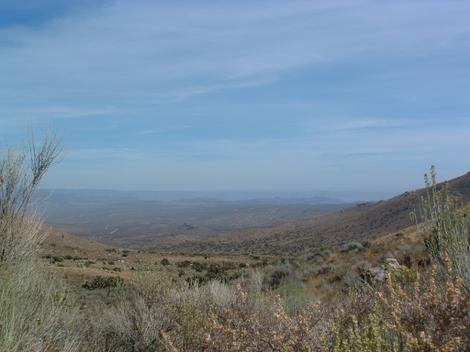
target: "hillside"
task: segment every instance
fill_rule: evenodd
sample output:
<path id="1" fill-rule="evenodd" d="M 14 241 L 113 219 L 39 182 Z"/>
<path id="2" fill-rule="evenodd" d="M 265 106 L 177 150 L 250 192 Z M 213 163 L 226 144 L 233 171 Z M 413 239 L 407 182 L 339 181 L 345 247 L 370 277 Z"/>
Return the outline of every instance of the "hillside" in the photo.
<path id="1" fill-rule="evenodd" d="M 175 237 L 202 238 L 209 236 L 217 236 L 250 229 L 267 228 L 289 221 L 305 219 L 338 211 L 351 205 L 333 199 L 316 197 L 292 198 L 226 199 L 194 198 L 168 199 L 159 193 L 155 195 L 151 191 L 145 198 L 145 194 L 129 192 L 93 191 L 55 191 L 42 191 L 35 197 L 35 205 L 44 216 L 45 223 L 55 228 L 86 238 L 117 246 L 147 248 L 149 243 L 160 242 L 162 237 L 166 237 L 172 241 Z M 191 194 L 177 194 L 173 197 L 196 196 Z"/>
<path id="2" fill-rule="evenodd" d="M 396 232 L 413 225 L 409 214 L 418 209 L 418 199 L 424 194 L 425 190 L 421 189 L 413 192 L 406 192 L 388 200 L 371 203 L 365 203 L 333 213 L 305 220 L 293 221 L 269 228 L 239 232 L 235 235 L 208 239 L 210 240 L 191 240 L 187 238 L 162 239 L 158 242 L 153 242 L 153 250 L 162 251 L 192 253 L 248 253 L 267 254 L 298 253 L 325 245 L 339 245 L 349 242 L 370 240 L 388 234 Z M 470 203 L 470 172 L 452 180 L 438 184 L 438 189 L 447 183 L 450 194 L 463 203 Z"/>
<path id="3" fill-rule="evenodd" d="M 277 227 L 244 234 L 221 240 L 174 242 L 175 249 L 189 245 L 187 253 L 168 253 L 126 249 L 113 247 L 52 230 L 40 251 L 44 266 L 63 277 L 80 310 L 80 314 L 93 324 L 91 330 L 96 341 L 102 341 L 104 335 L 108 339 L 120 339 L 115 334 L 125 322 L 124 341 L 127 341 L 128 322 L 139 325 L 144 311 L 144 326 L 151 315 L 147 315 L 147 303 L 168 310 L 168 331 L 173 335 L 180 334 L 180 326 L 197 318 L 197 327 L 184 332 L 182 336 L 203 336 L 212 325 L 204 325 L 212 309 L 229 306 L 235 312 L 247 303 L 239 297 L 261 297 L 257 303 L 266 302 L 262 312 L 267 314 L 276 303 L 286 317 L 294 316 L 305 306 L 323 308 L 311 312 L 312 318 L 331 319 L 339 327 L 353 315 L 369 314 L 377 303 L 374 292 L 384 289 L 386 275 L 391 274 L 402 287 L 415 289 L 399 292 L 416 292 L 416 297 L 396 296 L 408 301 L 415 298 L 421 303 L 424 292 L 429 292 L 428 284 L 416 285 L 418 275 L 427 275 L 431 261 L 424 245 L 423 234 L 416 226 L 400 227 L 409 221 L 404 215 L 416 207 L 416 200 L 423 190 L 411 193 L 406 193 L 386 201 L 359 205 L 353 208 L 300 223 L 291 222 Z M 469 174 L 450 181 L 449 187 L 452 194 L 463 202 L 469 202 Z M 468 297 L 463 295 L 458 310 L 452 308 L 441 325 L 447 324 L 447 317 L 468 308 Z M 426 311 L 429 315 L 444 302 L 448 302 L 450 296 L 444 298 Z M 345 231 L 342 238 L 309 235 L 314 233 L 338 234 Z M 422 306 L 417 306 L 417 322 L 423 319 Z M 455 291 L 456 284 L 447 281 L 442 285 Z M 347 310 L 343 318 L 337 314 L 337 306 Z M 467 331 L 468 314 L 461 319 Z M 250 322 L 251 316 L 242 316 L 239 321 Z M 315 244 L 317 239 L 324 240 L 321 246 Z M 251 245 L 250 252 L 246 252 L 246 245 Z M 241 312 L 253 311 L 251 306 Z M 346 227 L 339 221 L 349 221 Z M 226 245 L 230 250 L 223 254 Z M 404 321 L 410 316 L 405 312 Z M 159 323 L 162 315 L 156 315 Z M 353 350 L 347 346 L 343 351 Z M 268 244 L 259 249 L 263 242 Z M 245 334 L 239 340 L 245 341 Z M 184 348 L 180 350 L 201 350 Z M 204 255 L 197 250 L 206 251 Z M 183 297 L 181 301 L 174 300 Z"/>

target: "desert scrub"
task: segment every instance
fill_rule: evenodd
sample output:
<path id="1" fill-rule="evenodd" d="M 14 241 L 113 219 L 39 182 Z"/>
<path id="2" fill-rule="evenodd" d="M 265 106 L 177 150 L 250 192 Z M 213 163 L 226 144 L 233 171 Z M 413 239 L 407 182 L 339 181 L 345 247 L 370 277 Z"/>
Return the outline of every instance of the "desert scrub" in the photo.
<path id="1" fill-rule="evenodd" d="M 423 278 L 418 277 L 411 289 L 400 283 L 393 283 L 389 275 L 387 290 L 379 294 L 379 300 L 387 312 L 390 318 L 387 327 L 390 331 L 396 332 L 402 336 L 412 351 L 470 351 L 470 293 L 463 289 L 463 279 L 454 272 L 455 268 L 448 256 L 443 258 L 445 271 L 439 275 L 435 265 L 430 273 L 425 274 Z"/>
<path id="2" fill-rule="evenodd" d="M 18 224 L 25 220 L 31 199 L 40 182 L 47 171 L 55 162 L 60 152 L 60 146 L 56 138 L 51 138 L 46 135 L 41 145 L 36 144 L 33 137 L 30 143 L 28 151 L 15 151 L 9 148 L 6 153 L 0 155 L 0 262 L 4 262 L 8 260 L 21 260 L 22 256 L 26 256 L 35 252 L 37 248 L 30 246 L 29 247 L 18 245 L 18 241 L 21 241 Z M 28 253 L 19 253 L 18 250 L 26 250 L 31 251 Z M 32 233 L 25 233 L 24 236 L 30 236 Z"/>
<path id="3" fill-rule="evenodd" d="M 439 188 L 436 181 L 436 171 L 432 166 L 430 175 L 425 175 L 426 190 L 425 195 L 421 197 L 420 216 L 422 223 L 420 227 L 426 237 L 425 242 L 426 248 L 431 258 L 439 263 L 441 267 L 444 266 L 444 262 L 446 257 L 451 260 L 455 274 L 461 276 L 465 290 L 470 290 L 470 219 L 455 200 L 451 195 L 447 185 Z"/>
<path id="4" fill-rule="evenodd" d="M 209 321 L 209 328 L 205 338 L 205 349 L 210 351 L 310 351 L 316 344 L 316 326 L 320 319 L 318 314 L 312 314 L 316 307 L 312 306 L 294 316 L 289 316 L 282 305 L 280 297 L 276 295 L 268 297 L 262 310 L 253 307 L 257 302 L 253 301 L 241 286 L 237 284 L 236 291 L 236 300 L 235 304 L 224 310 L 218 316 L 212 315 Z"/>
<path id="5" fill-rule="evenodd" d="M 444 259 L 446 271 L 439 274 L 436 266 L 429 272 L 422 274 L 413 274 L 413 280 L 394 278 L 392 274 L 388 274 L 385 286 L 379 289 L 374 295 L 373 307 L 362 314 L 352 314 L 344 321 L 338 317 L 331 320 L 332 324 L 330 329 L 322 341 L 330 341 L 323 347 L 328 350 L 339 351 L 423 351 L 446 351 L 451 352 L 466 351 L 470 350 L 470 295 L 463 288 L 461 278 L 453 272 L 453 266 L 448 257 Z"/>
<path id="6" fill-rule="evenodd" d="M 170 265 L 170 261 L 166 258 L 162 258 L 164 259 L 161 259 L 160 263 L 163 267 L 164 266 Z"/>
<path id="7" fill-rule="evenodd" d="M 99 318 L 94 318 L 89 333 L 93 337 L 88 350 L 97 351 L 131 351 L 136 352 L 143 351 L 165 351 L 175 349 L 182 351 L 197 351 L 202 346 L 209 322 L 209 316 L 216 313 L 235 302 L 235 295 L 232 287 L 217 281 L 213 281 L 201 286 L 197 284 L 187 285 L 184 280 L 175 280 L 174 273 L 163 270 L 138 272 L 123 289 L 111 293 L 112 305 L 99 307 L 92 315 Z"/>
<path id="8" fill-rule="evenodd" d="M 43 352 L 57 350 L 70 352 L 78 350 L 78 341 L 79 327 L 71 325 L 74 317 L 73 302 L 67 294 L 57 277 L 48 272 L 40 263 L 38 252 L 39 247 L 46 234 L 42 229 L 42 224 L 35 216 L 27 216 L 30 201 L 43 176 L 56 159 L 60 149 L 57 140 L 46 137 L 44 142 L 39 146 L 32 141 L 27 152 L 10 150 L 0 156 L 0 323 L 0 351 L 18 352 L 23 351 Z"/>
<path id="9" fill-rule="evenodd" d="M 77 351 L 79 329 L 76 325 L 72 327 L 72 320 L 75 313 L 74 304 L 64 288 L 60 283 L 57 277 L 37 269 L 40 265 L 35 259 L 27 262 L 23 262 L 13 267 L 1 266 L 0 271 L 0 279 L 1 283 L 0 292 L 0 351 L 49 351 L 59 347 L 64 351 Z"/>
<path id="10" fill-rule="evenodd" d="M 167 329 L 172 325 L 166 310 L 166 303 L 169 296 L 169 291 L 173 286 L 171 279 L 165 272 L 138 271 L 132 279 L 118 289 L 110 291 L 110 305 L 97 305 L 94 310 L 87 312 L 91 323 L 87 332 L 90 337 L 85 350 L 122 352 L 133 351 L 164 351 L 165 349 L 160 332 Z"/>
<path id="11" fill-rule="evenodd" d="M 91 281 L 87 281 L 81 286 L 84 288 L 89 290 L 102 289 L 109 289 L 119 287 L 123 285 L 124 283 L 123 279 L 119 277 L 110 276 L 108 277 L 97 276 Z"/>
<path id="12" fill-rule="evenodd" d="M 384 314 L 377 307 L 359 323 L 356 316 L 351 316 L 349 326 L 344 332 L 335 327 L 329 332 L 333 334 L 333 341 L 331 347 L 325 347 L 326 350 L 330 350 L 336 352 L 398 352 L 407 350 L 401 341 L 399 335 L 391 333 L 384 328 Z"/>

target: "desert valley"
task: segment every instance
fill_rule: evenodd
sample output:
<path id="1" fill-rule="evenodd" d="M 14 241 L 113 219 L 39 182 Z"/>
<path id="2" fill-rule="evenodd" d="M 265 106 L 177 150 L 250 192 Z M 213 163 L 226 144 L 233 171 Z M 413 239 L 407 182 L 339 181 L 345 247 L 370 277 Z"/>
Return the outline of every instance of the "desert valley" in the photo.
<path id="1" fill-rule="evenodd" d="M 0 352 L 470 352 L 470 0 L 237 0 L 216 0 L 0 0 Z"/>

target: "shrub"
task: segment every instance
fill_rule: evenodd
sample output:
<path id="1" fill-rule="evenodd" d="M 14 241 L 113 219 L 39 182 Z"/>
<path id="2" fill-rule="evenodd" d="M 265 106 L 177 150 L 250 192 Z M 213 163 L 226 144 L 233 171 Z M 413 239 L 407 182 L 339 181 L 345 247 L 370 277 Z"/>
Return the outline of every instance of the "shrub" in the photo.
<path id="1" fill-rule="evenodd" d="M 425 245 L 430 256 L 442 266 L 444 262 L 444 258 L 449 257 L 454 266 L 455 271 L 463 280 L 463 284 L 466 290 L 470 290 L 470 217 L 466 216 L 464 212 L 459 211 L 459 207 L 455 200 L 449 195 L 448 185 L 438 188 L 436 180 L 436 171 L 432 166 L 430 176 L 426 175 L 425 180 L 427 188 L 425 194 L 421 199 L 420 215 L 423 222 L 421 226 L 423 233 L 431 233 L 425 240 Z"/>
<path id="2" fill-rule="evenodd" d="M 84 288 L 90 290 L 100 289 L 104 289 L 108 288 L 108 289 L 122 286 L 124 282 L 122 278 L 118 277 L 111 276 L 107 277 L 97 276 L 91 282 L 87 281 L 81 286 Z"/>
<path id="3" fill-rule="evenodd" d="M 192 265 L 191 261 L 187 260 L 183 260 L 185 261 L 178 262 L 177 265 L 178 268 L 186 268 Z"/>
<path id="4" fill-rule="evenodd" d="M 103 313 L 95 313 L 102 318 L 95 321 L 90 332 L 94 337 L 89 349 L 96 351 L 174 351 L 178 349 L 182 351 L 194 351 L 199 350 L 203 344 L 204 334 L 207 330 L 210 314 L 230 305 L 235 301 L 235 296 L 231 288 L 219 282 L 211 282 L 204 286 L 194 285 L 190 287 L 173 281 L 171 274 L 165 271 L 158 272 L 138 272 L 136 276 L 130 283 L 127 290 L 116 291 L 112 306 L 104 309 Z"/>
<path id="5" fill-rule="evenodd" d="M 406 286 L 400 283 L 395 284 L 389 279 L 386 292 L 379 295 L 380 300 L 390 317 L 388 328 L 401 335 L 413 351 L 439 350 L 444 351 L 465 351 L 470 350 L 470 295 L 468 291 L 463 290 L 463 279 L 454 273 L 449 257 L 443 259 L 446 270 L 439 279 L 436 267 L 423 279 L 417 279 L 412 289 L 407 290 Z"/>
<path id="6" fill-rule="evenodd" d="M 132 352 L 147 351 L 163 351 L 164 347 L 161 342 L 160 333 L 166 326 L 167 319 L 165 315 L 163 307 L 156 305 L 148 305 L 142 297 L 128 292 L 128 296 L 120 296 L 115 301 L 112 307 L 108 307 L 98 312 L 93 312 L 98 318 L 94 318 L 88 334 L 91 338 L 88 342 L 87 350 L 94 351 Z"/>
<path id="7" fill-rule="evenodd" d="M 354 251 L 356 252 L 361 251 L 365 248 L 364 247 L 361 243 L 357 242 L 352 242 L 344 244 L 340 247 L 340 251 L 343 252 L 347 252 Z"/>
<path id="8" fill-rule="evenodd" d="M 72 327 L 70 317 L 73 313 L 73 302 L 62 286 L 58 278 L 38 270 L 39 263 L 34 259 L 30 261 L 25 261 L 12 267 L 0 266 L 0 351 L 39 351 L 44 352 L 59 348 L 64 351 L 77 351 L 79 330 L 77 326 Z"/>
<path id="9" fill-rule="evenodd" d="M 51 255 L 49 254 L 50 255 L 46 255 L 42 258 L 48 259 L 49 261 L 49 263 L 53 264 L 61 262 L 64 260 L 64 257 Z"/>
<path id="10" fill-rule="evenodd" d="M 334 272 L 335 268 L 333 265 L 323 265 L 316 270 L 316 274 L 319 275 L 325 275 Z"/>
<path id="11" fill-rule="evenodd" d="M 28 152 L 8 150 L 7 155 L 0 155 L 0 317 L 0 351 L 19 352 L 24 351 L 43 352 L 57 350 L 69 352 L 78 351 L 78 326 L 72 327 L 70 318 L 75 312 L 70 308 L 73 303 L 58 278 L 43 269 L 39 261 L 38 248 L 47 234 L 43 231 L 41 222 L 33 216 L 27 216 L 31 198 L 45 173 L 56 159 L 60 148 L 56 140 L 46 137 L 42 145 L 38 146 L 32 141 Z"/>
<path id="12" fill-rule="evenodd" d="M 208 268 L 206 263 L 197 262 L 193 262 L 192 265 L 193 269 L 197 272 L 202 272 L 203 270 L 207 270 L 207 268 Z"/>
<path id="13" fill-rule="evenodd" d="M 400 345 L 399 337 L 387 332 L 383 325 L 384 321 L 383 313 L 377 309 L 367 315 L 360 324 L 356 316 L 350 317 L 350 326 L 344 331 L 339 330 L 336 326 L 333 331 L 334 335 L 331 347 L 326 349 L 336 352 L 374 352 L 378 351 L 387 352 L 395 352 L 404 351 L 404 347 Z"/>
<path id="14" fill-rule="evenodd" d="M 462 279 L 452 273 L 452 264 L 450 260 L 446 260 L 447 271 L 439 278 L 436 267 L 430 272 L 415 280 L 411 287 L 408 282 L 394 279 L 392 275 L 388 274 L 386 286 L 377 292 L 374 307 L 362 315 L 352 314 L 346 323 L 333 322 L 332 329 L 333 339 L 323 347 L 336 351 L 468 351 L 470 347 L 470 295 L 462 289 Z"/>
<path id="15" fill-rule="evenodd" d="M 316 345 L 315 326 L 319 321 L 318 316 L 312 320 L 313 314 L 300 313 L 294 317 L 288 316 L 283 307 L 279 296 L 273 296 L 268 304 L 271 308 L 270 315 L 263 314 L 268 310 L 267 306 L 263 307 L 266 311 L 260 311 L 253 307 L 256 302 L 251 300 L 245 291 L 238 284 L 235 304 L 218 316 L 211 316 L 207 333 L 205 337 L 205 350 L 210 351 L 307 351 Z"/>

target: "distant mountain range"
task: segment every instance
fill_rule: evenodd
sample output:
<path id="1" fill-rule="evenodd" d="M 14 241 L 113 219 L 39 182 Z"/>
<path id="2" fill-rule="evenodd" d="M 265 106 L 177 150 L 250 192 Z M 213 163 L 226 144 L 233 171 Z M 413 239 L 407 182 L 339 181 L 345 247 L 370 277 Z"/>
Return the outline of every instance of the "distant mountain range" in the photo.
<path id="1" fill-rule="evenodd" d="M 407 192 L 385 201 L 360 203 L 331 213 L 306 219 L 287 221 L 282 224 L 263 229 L 247 230 L 229 236 L 207 239 L 193 240 L 183 239 L 179 242 L 174 239 L 165 242 L 161 240 L 154 242 L 154 249 L 158 251 L 212 253 L 250 253 L 275 254 L 304 252 L 311 248 L 317 248 L 324 245 L 336 245 L 353 241 L 361 241 L 374 239 L 390 233 L 402 231 L 413 224 L 409 213 L 419 208 L 419 198 L 426 191 L 422 189 L 414 192 Z M 447 182 L 450 194 L 463 203 L 470 203 L 470 172 Z M 436 188 L 441 189 L 445 183 L 440 183 Z"/>
<path id="2" fill-rule="evenodd" d="M 322 190 L 312 191 L 124 191 L 116 190 L 72 189 L 41 189 L 37 195 L 37 199 L 46 198 L 51 198 L 55 201 L 67 200 L 100 201 L 130 201 L 134 200 L 149 201 L 159 201 L 164 202 L 188 200 L 223 201 L 242 201 L 296 203 L 345 203 L 376 200 L 387 198 L 392 195 L 388 192 L 352 191 L 326 191 Z"/>
<path id="3" fill-rule="evenodd" d="M 290 220 L 305 219 L 345 208 L 350 205 L 328 197 L 309 196 L 294 198 L 287 194 L 282 197 L 278 194 L 257 193 L 264 198 L 245 198 L 256 194 L 234 193 L 164 192 L 139 192 L 88 190 L 42 190 L 36 194 L 34 201 L 35 208 L 42 212 L 46 223 L 62 230 L 88 238 L 110 243 L 124 245 L 146 246 L 162 237 L 186 236 L 193 239 L 211 236 L 218 236 L 240 230 L 268 227 Z"/>
<path id="4" fill-rule="evenodd" d="M 83 190 L 78 191 L 62 190 L 43 190 L 36 195 L 37 209 L 44 209 L 44 216 L 47 224 L 76 235 L 114 245 L 150 249 L 161 252 L 196 253 L 242 253 L 278 254 L 304 252 L 325 245 L 336 245 L 353 241 L 371 240 L 384 235 L 401 231 L 413 224 L 409 214 L 418 207 L 418 198 L 425 191 L 407 192 L 385 201 L 352 203 L 342 203 L 335 199 L 323 197 L 272 197 L 240 199 L 241 195 L 232 194 L 231 201 L 217 197 L 204 197 L 196 192 L 130 192 Z M 463 202 L 470 202 L 470 173 L 448 181 L 450 193 Z"/>

